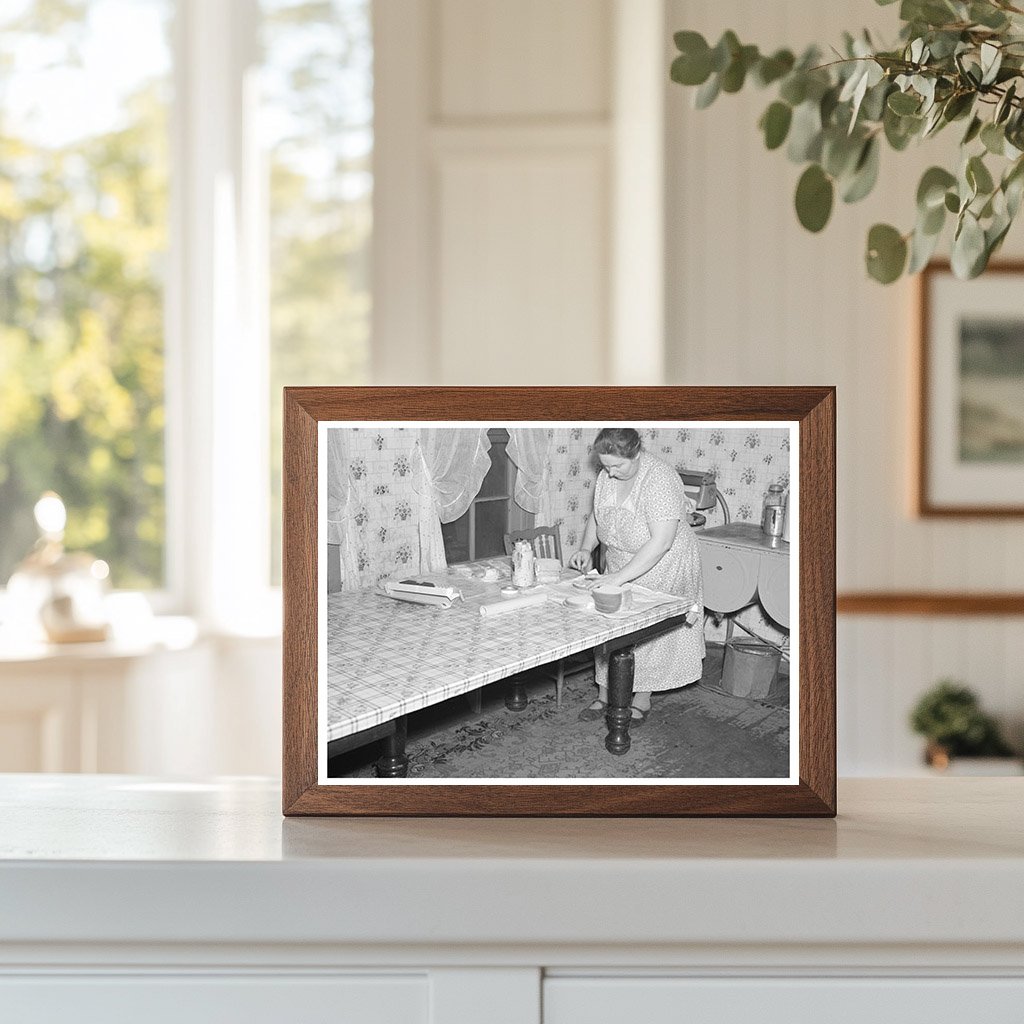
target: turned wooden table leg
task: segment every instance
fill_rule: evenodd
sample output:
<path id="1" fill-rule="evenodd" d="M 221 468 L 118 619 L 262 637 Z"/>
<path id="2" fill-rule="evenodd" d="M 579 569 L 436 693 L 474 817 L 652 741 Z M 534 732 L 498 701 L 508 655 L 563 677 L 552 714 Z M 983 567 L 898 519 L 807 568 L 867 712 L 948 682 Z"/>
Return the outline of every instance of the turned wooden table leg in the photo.
<path id="1" fill-rule="evenodd" d="M 631 744 L 629 730 L 634 679 L 634 655 L 631 646 L 613 651 L 609 658 L 608 681 L 608 703 L 605 717 L 608 731 L 605 741 L 606 749 L 613 755 L 623 755 L 629 751 Z"/>
<path id="2" fill-rule="evenodd" d="M 520 712 L 528 707 L 528 700 L 522 674 L 510 677 L 508 681 L 508 691 L 505 700 L 505 705 L 508 710 Z"/>
<path id="3" fill-rule="evenodd" d="M 409 760 L 405 752 L 407 736 L 407 716 L 403 715 L 394 721 L 394 732 L 384 738 L 383 743 L 383 753 L 375 764 L 375 771 L 378 778 L 399 778 L 407 776 Z"/>

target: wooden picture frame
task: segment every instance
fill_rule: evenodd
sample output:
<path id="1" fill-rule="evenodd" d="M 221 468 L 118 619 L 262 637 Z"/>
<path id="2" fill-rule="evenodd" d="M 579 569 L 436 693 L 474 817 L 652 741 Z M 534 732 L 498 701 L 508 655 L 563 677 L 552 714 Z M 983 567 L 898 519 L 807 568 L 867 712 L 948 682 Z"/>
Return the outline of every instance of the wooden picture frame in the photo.
<path id="1" fill-rule="evenodd" d="M 1024 262 L 1003 261 L 990 264 L 981 278 L 962 282 L 954 276 L 947 261 L 934 261 L 919 274 L 917 299 L 918 327 L 916 368 L 917 398 L 913 510 L 921 518 L 1003 518 L 1024 516 L 1024 447 L 1022 399 L 1004 393 L 1024 394 L 1024 371 L 1008 378 L 1004 367 L 989 365 L 1012 343 L 1018 363 L 1024 342 L 1024 317 L 1019 298 L 1024 282 Z"/>
<path id="2" fill-rule="evenodd" d="M 284 389 L 283 601 L 284 605 L 283 708 L 283 812 L 287 815 L 415 816 L 831 816 L 836 814 L 835 573 L 835 389 L 830 387 L 471 388 L 307 387 Z M 791 715 L 796 729 L 791 741 L 791 773 L 789 779 L 676 785 L 670 780 L 602 784 L 513 782 L 464 784 L 386 779 L 359 785 L 323 779 L 320 772 L 318 681 L 319 636 L 327 591 L 320 552 L 323 535 L 320 480 L 322 426 L 351 424 L 428 423 L 434 422 L 586 424 L 596 430 L 607 424 L 758 424 L 763 421 L 787 427 L 798 440 L 798 513 L 794 516 L 799 558 L 793 578 L 799 581 L 794 668 L 798 670 L 798 697 Z M 609 706 L 622 677 L 613 654 L 609 688 Z M 760 505 L 750 518 L 760 522 Z"/>

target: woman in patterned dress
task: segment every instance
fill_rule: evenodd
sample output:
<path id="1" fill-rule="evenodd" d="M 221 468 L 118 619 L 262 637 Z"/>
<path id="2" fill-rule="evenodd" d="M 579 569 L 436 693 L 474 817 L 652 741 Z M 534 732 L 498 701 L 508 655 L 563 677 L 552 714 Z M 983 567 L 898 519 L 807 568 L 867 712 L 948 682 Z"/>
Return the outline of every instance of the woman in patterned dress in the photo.
<path id="1" fill-rule="evenodd" d="M 640 435 L 631 428 L 605 428 L 598 433 L 593 449 L 603 466 L 596 483 L 593 513 L 588 519 L 581 547 L 569 560 L 569 565 L 585 573 L 593 566 L 592 552 L 599 540 L 607 553 L 603 584 L 620 585 L 631 582 L 686 599 L 692 605 L 684 623 L 636 644 L 632 718 L 634 725 L 647 719 L 652 693 L 688 685 L 700 679 L 704 655 L 702 571 L 698 545 L 686 518 L 688 501 L 679 475 L 664 461 L 642 450 Z M 595 673 L 599 697 L 579 715 L 582 721 L 603 718 L 607 702 L 608 644 L 595 652 Z"/>

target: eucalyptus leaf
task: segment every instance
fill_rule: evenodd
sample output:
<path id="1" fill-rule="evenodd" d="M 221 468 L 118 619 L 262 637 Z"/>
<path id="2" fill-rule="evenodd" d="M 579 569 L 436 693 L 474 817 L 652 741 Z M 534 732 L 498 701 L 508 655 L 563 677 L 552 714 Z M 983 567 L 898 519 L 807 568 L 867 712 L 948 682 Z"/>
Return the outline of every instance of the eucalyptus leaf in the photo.
<path id="1" fill-rule="evenodd" d="M 805 72 L 797 71 L 787 76 L 781 84 L 779 95 L 782 100 L 795 107 L 804 102 L 807 96 L 807 77 Z"/>
<path id="2" fill-rule="evenodd" d="M 923 118 L 900 117 L 887 108 L 883 116 L 883 126 L 885 137 L 891 148 L 897 151 L 903 151 L 923 124 Z"/>
<path id="3" fill-rule="evenodd" d="M 981 127 L 980 138 L 987 151 L 994 155 L 1003 155 L 1006 142 L 1004 129 L 1000 125 L 990 122 Z"/>
<path id="4" fill-rule="evenodd" d="M 970 122 L 961 142 L 961 146 L 966 146 L 978 136 L 984 123 L 975 115 Z"/>
<path id="5" fill-rule="evenodd" d="M 956 177 L 945 169 L 937 166 L 932 166 L 925 171 L 920 180 L 917 191 L 916 198 L 918 209 L 925 212 L 944 203 L 947 190 L 957 182 Z"/>
<path id="6" fill-rule="evenodd" d="M 773 150 L 779 148 L 784 142 L 789 131 L 793 112 L 791 107 L 780 101 L 774 101 L 766 110 L 762 116 L 760 124 L 764 133 L 766 149 Z"/>
<path id="7" fill-rule="evenodd" d="M 1013 109 L 1012 105 L 1016 94 L 1016 83 L 1011 83 L 1006 89 L 998 103 L 995 111 L 993 119 L 995 123 L 1000 124 L 1007 120 Z"/>
<path id="8" fill-rule="evenodd" d="M 787 155 L 792 162 L 797 163 L 814 160 L 820 158 L 822 147 L 822 127 L 818 103 L 806 101 L 794 110 L 788 138 Z"/>
<path id="9" fill-rule="evenodd" d="M 984 259 L 986 248 L 985 234 L 979 222 L 969 211 L 965 211 L 962 215 L 960 224 L 953 242 L 951 254 L 951 266 L 955 275 L 963 280 L 976 276 L 975 266 Z"/>
<path id="10" fill-rule="evenodd" d="M 934 235 L 940 234 L 945 223 L 947 209 L 944 202 L 925 211 L 919 210 L 917 227 L 923 234 Z"/>
<path id="11" fill-rule="evenodd" d="M 961 206 L 959 195 L 955 192 L 947 192 L 944 201 L 944 205 L 948 212 L 955 214 L 959 213 Z"/>
<path id="12" fill-rule="evenodd" d="M 923 231 L 919 226 L 912 234 L 907 272 L 911 274 L 917 273 L 925 267 L 932 258 L 941 236 L 941 231 L 930 233 Z"/>
<path id="13" fill-rule="evenodd" d="M 920 109 L 920 99 L 915 95 L 899 91 L 895 91 L 889 95 L 887 103 L 889 108 L 894 114 L 902 116 L 915 114 Z"/>
<path id="14" fill-rule="evenodd" d="M 980 47 L 980 58 L 982 73 L 981 86 L 987 86 L 994 83 L 1002 62 L 1002 50 L 987 40 Z"/>
<path id="15" fill-rule="evenodd" d="M 965 117 L 972 110 L 976 96 L 972 93 L 961 93 L 951 95 L 946 101 L 943 107 L 943 117 L 947 123 Z"/>
<path id="16" fill-rule="evenodd" d="M 898 279 L 903 272 L 907 259 L 907 246 L 906 241 L 897 229 L 887 224 L 876 224 L 869 230 L 867 242 L 866 264 L 869 275 L 881 284 L 888 284 Z"/>
<path id="17" fill-rule="evenodd" d="M 711 55 L 711 70 L 719 74 L 725 71 L 731 64 L 735 56 L 741 48 L 741 43 L 733 30 L 726 30 L 712 50 Z"/>
<path id="18" fill-rule="evenodd" d="M 879 154 L 879 145 L 877 137 L 870 137 L 864 145 L 853 174 L 843 189 L 842 198 L 845 203 L 855 203 L 866 197 L 874 187 L 877 181 L 880 163 Z"/>
<path id="19" fill-rule="evenodd" d="M 734 56 L 732 62 L 721 74 L 721 87 L 723 92 L 730 93 L 738 92 L 743 86 L 748 72 L 759 58 L 757 47 L 743 46 Z"/>
<path id="20" fill-rule="evenodd" d="M 837 179 L 854 170 L 863 149 L 865 141 L 863 134 L 859 137 L 851 137 L 837 128 L 832 128 L 822 133 L 821 165 L 829 176 Z"/>
<path id="21" fill-rule="evenodd" d="M 1008 20 L 1005 14 L 994 7 L 990 3 L 980 2 L 975 2 L 970 4 L 968 15 L 971 21 L 990 29 L 999 30 L 1006 27 Z"/>
<path id="22" fill-rule="evenodd" d="M 977 194 L 982 194 L 986 195 L 992 192 L 994 188 L 994 183 L 991 175 L 980 156 L 973 156 L 968 161 L 966 171 L 967 180 L 972 186 Z"/>
<path id="23" fill-rule="evenodd" d="M 770 56 L 763 57 L 756 65 L 753 70 L 753 78 L 760 86 L 765 87 L 782 78 L 791 71 L 795 63 L 795 57 L 790 50 L 780 49 Z"/>
<path id="24" fill-rule="evenodd" d="M 877 122 L 881 120 L 885 111 L 887 98 L 893 91 L 893 84 L 884 78 L 868 88 L 861 106 L 860 115 L 860 121 Z"/>
<path id="25" fill-rule="evenodd" d="M 811 164 L 804 172 L 798 182 L 795 197 L 795 206 L 799 221 L 808 231 L 817 232 L 824 228 L 830 217 L 833 203 L 834 191 L 832 181 L 817 164 Z"/>
<path id="26" fill-rule="evenodd" d="M 698 88 L 694 98 L 694 104 L 697 109 L 705 109 L 711 105 L 720 93 L 721 88 L 720 81 L 720 77 L 717 73 L 713 73 L 705 83 Z"/>

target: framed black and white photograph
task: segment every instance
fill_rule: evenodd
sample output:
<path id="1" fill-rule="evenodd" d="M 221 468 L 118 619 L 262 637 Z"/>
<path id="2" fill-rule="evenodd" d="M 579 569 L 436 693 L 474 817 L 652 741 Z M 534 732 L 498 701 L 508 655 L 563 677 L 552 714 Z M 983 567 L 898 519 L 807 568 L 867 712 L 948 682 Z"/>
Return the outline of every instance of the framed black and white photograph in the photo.
<path id="1" fill-rule="evenodd" d="M 935 263 L 926 268 L 920 278 L 919 327 L 919 393 L 917 463 L 917 512 L 923 516 L 1024 516 L 1024 311 L 1020 299 L 1024 276 L 1024 263 L 991 264 L 982 278 L 960 281 L 946 263 Z"/>
<path id="2" fill-rule="evenodd" d="M 285 813 L 417 814 L 548 814 L 833 813 L 829 779 L 834 777 L 834 602 L 814 588 L 834 579 L 832 426 L 830 389 L 288 389 L 285 432 Z M 823 769 L 826 783 L 808 778 L 810 757 Z"/>

